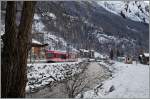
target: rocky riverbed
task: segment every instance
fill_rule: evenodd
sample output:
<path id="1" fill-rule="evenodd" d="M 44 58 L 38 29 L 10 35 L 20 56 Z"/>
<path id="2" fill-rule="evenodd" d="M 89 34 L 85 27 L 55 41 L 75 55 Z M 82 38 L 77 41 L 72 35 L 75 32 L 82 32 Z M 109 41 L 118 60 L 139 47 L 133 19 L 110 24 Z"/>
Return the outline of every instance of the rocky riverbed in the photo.
<path id="1" fill-rule="evenodd" d="M 111 76 L 111 72 L 103 65 L 100 64 L 96 62 L 91 62 L 89 63 L 85 66 L 86 68 L 82 74 L 79 75 L 82 75 L 78 77 L 80 77 L 83 76 L 82 80 L 84 79 L 86 81 L 86 87 L 82 87 L 85 83 L 82 83 L 82 85 L 78 87 L 78 90 L 82 92 L 83 94 L 86 91 L 93 89 L 95 86 L 99 84 L 103 81 L 107 79 Z M 54 86 L 48 86 L 48 85 L 45 87 L 41 89 L 37 92 L 33 93 L 29 93 L 25 96 L 27 97 L 31 97 L 34 98 L 38 97 L 51 98 L 59 98 L 57 97 L 65 98 L 69 97 L 67 92 L 66 89 L 66 85 L 64 81 L 58 81 L 60 82 L 56 82 L 52 85 Z M 76 82 L 79 83 L 80 83 L 80 79 L 79 81 Z M 71 80 L 73 79 L 68 79 Z M 82 90 L 80 89 L 83 88 Z M 69 84 L 71 84 L 70 82 Z"/>

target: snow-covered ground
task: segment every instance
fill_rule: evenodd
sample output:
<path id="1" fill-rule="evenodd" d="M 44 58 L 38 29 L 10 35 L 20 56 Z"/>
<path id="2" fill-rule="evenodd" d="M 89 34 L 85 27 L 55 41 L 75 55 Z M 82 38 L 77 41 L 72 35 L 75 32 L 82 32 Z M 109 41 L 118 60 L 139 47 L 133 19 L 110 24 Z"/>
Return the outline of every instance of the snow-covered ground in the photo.
<path id="1" fill-rule="evenodd" d="M 41 88 L 43 87 L 50 83 L 50 82 L 55 81 L 59 81 L 64 79 L 64 77 L 65 73 L 70 72 L 70 75 L 74 75 L 75 73 L 79 73 L 81 70 L 79 66 L 79 64 L 80 64 L 82 60 L 79 59 L 77 62 L 72 62 L 56 63 L 40 63 L 28 64 L 27 67 L 27 76 L 28 80 L 26 88 L 26 92 L 28 93 L 29 92 L 35 91 L 33 90 Z"/>
<path id="2" fill-rule="evenodd" d="M 111 78 L 101 83 L 103 84 L 99 87 L 97 87 L 98 90 L 97 95 L 94 90 L 95 89 L 85 92 L 84 94 L 84 98 L 148 98 L 149 96 L 149 65 L 144 65 L 137 63 L 134 62 L 133 64 L 126 64 L 121 62 L 116 62 L 115 60 L 113 65 L 106 65 L 106 63 L 101 63 L 99 64 L 104 64 L 106 66 L 111 70 L 113 71 L 113 74 Z"/>

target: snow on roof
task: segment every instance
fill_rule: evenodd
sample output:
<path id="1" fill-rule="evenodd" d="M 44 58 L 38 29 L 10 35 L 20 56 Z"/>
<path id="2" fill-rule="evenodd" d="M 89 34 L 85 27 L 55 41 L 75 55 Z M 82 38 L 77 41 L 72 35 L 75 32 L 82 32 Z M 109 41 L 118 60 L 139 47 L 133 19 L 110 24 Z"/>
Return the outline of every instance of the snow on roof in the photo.
<path id="1" fill-rule="evenodd" d="M 38 41 L 34 39 L 32 39 L 32 43 L 39 44 L 43 44 Z"/>
<path id="2" fill-rule="evenodd" d="M 74 52 L 78 52 L 80 51 L 74 48 L 71 50 Z"/>
<path id="3" fill-rule="evenodd" d="M 84 52 L 89 52 L 89 50 L 81 49 L 80 50 Z"/>
<path id="4" fill-rule="evenodd" d="M 144 56 L 149 57 L 149 53 L 144 53 Z"/>

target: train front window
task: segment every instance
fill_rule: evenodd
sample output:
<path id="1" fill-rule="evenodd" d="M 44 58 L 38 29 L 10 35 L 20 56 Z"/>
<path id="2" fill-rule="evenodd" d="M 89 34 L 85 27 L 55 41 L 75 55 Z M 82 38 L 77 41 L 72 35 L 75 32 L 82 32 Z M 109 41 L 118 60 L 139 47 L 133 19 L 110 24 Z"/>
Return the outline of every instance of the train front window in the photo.
<path id="1" fill-rule="evenodd" d="M 50 58 L 54 57 L 54 54 L 52 53 L 48 53 L 48 58 Z"/>

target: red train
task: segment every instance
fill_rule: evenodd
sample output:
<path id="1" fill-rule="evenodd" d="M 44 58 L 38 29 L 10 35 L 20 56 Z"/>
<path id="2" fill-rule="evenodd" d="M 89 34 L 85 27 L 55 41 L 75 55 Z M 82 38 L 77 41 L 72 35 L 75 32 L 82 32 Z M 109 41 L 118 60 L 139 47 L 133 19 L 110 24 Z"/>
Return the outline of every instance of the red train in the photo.
<path id="1" fill-rule="evenodd" d="M 66 62 L 71 61 L 77 61 L 77 54 L 73 53 L 69 53 L 69 54 L 65 52 L 58 51 L 52 50 L 46 50 L 46 53 L 45 54 L 47 62 L 64 62 L 68 61 Z"/>

